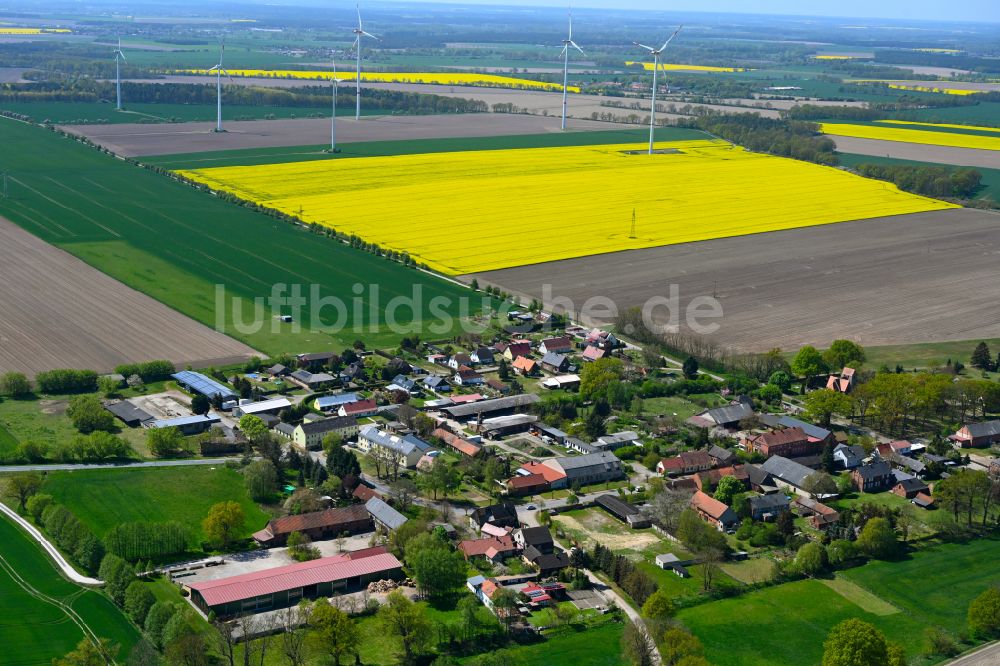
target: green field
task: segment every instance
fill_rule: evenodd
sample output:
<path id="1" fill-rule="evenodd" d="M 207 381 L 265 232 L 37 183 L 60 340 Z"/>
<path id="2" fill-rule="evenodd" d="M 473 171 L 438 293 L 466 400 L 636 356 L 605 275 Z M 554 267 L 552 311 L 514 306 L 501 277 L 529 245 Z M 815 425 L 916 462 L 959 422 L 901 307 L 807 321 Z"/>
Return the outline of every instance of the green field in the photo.
<path id="1" fill-rule="evenodd" d="M 122 646 L 121 655 L 125 656 L 139 637 L 136 629 L 110 601 L 98 592 L 82 588 L 61 577 L 48 558 L 34 542 L 4 516 L 0 521 L 0 541 L 3 545 L 0 555 L 6 565 L 0 568 L 0 639 L 5 647 L 1 663 L 20 666 L 50 664 L 52 659 L 63 655 L 73 649 L 84 636 L 83 630 L 71 620 L 66 612 L 52 603 L 42 600 L 42 595 L 68 605 L 94 633 Z M 23 587 L 9 574 L 8 565 L 23 579 Z"/>
<path id="2" fill-rule="evenodd" d="M 141 468 L 49 472 L 46 477 L 42 492 L 52 495 L 56 501 L 64 505 L 99 536 L 103 536 L 110 528 L 120 523 L 134 521 L 163 522 L 173 520 L 191 528 L 191 549 L 198 550 L 202 539 L 201 524 L 212 504 L 223 501 L 238 501 L 247 515 L 243 537 L 263 527 L 269 517 L 248 497 L 241 474 L 228 468 L 200 465 L 187 467 Z"/>
<path id="3" fill-rule="evenodd" d="M 866 367 L 877 369 L 884 364 L 893 369 L 897 363 L 907 370 L 917 368 L 937 368 L 945 366 L 948 360 L 960 361 L 968 366 L 971 353 L 980 340 L 970 340 L 966 341 L 952 341 L 932 343 L 921 343 L 902 345 L 866 347 Z M 991 349 L 1000 349 L 1000 338 L 984 339 Z"/>
<path id="4" fill-rule="evenodd" d="M 2 421 L 0 421 L 0 458 L 12 452 L 17 448 L 19 441 L 4 426 Z"/>
<path id="5" fill-rule="evenodd" d="M 903 645 L 912 660 L 921 653 L 923 629 L 930 626 L 940 626 L 956 634 L 964 630 L 966 611 L 970 601 L 1000 577 L 1000 540 L 985 539 L 966 544 L 942 544 L 921 550 L 899 562 L 874 562 L 839 574 L 845 582 L 806 580 L 767 588 L 738 597 L 705 604 L 679 611 L 678 618 L 705 643 L 707 659 L 717 666 L 749 666 L 781 664 L 792 666 L 819 664 L 823 641 L 830 628 L 843 619 L 858 617 L 878 626 L 889 639 Z"/>
<path id="6" fill-rule="evenodd" d="M 1000 123 L 1000 102 L 980 102 L 974 105 L 939 108 L 927 108 L 910 111 L 899 115 L 900 119 L 914 120 L 923 122 L 965 124 L 997 127 Z"/>
<path id="7" fill-rule="evenodd" d="M 125 104 L 125 109 L 120 112 L 115 110 L 113 103 L 89 102 L 5 102 L 0 102 L 0 109 L 26 115 L 38 122 L 48 122 L 52 124 L 100 124 L 216 121 L 216 104 L 175 104 L 141 103 Z M 329 109 L 318 107 L 300 107 L 223 105 L 223 121 L 244 120 L 260 120 L 270 116 L 280 119 L 292 118 L 329 117 Z M 338 115 L 354 115 L 354 108 L 338 108 Z M 383 112 L 371 109 L 363 111 L 364 116 Z"/>
<path id="8" fill-rule="evenodd" d="M 142 157 L 142 162 L 175 170 L 193 168 L 232 166 L 247 166 L 317 160 L 444 152 L 493 150 L 590 145 L 606 145 L 646 141 L 648 130 L 607 130 L 489 137 L 447 138 L 351 143 L 341 145 L 341 152 L 334 155 L 324 152 L 329 145 L 320 145 L 249 149 Z M 679 128 L 661 128 L 656 131 L 657 141 L 706 139 L 704 132 Z"/>
<path id="9" fill-rule="evenodd" d="M 952 166 L 933 163 L 846 153 L 838 153 L 842 165 L 852 167 L 862 164 L 895 165 L 903 165 L 937 167 L 943 167 L 952 169 L 963 168 L 959 166 Z M 1000 168 L 994 169 L 978 167 L 970 167 L 982 174 L 982 185 L 975 198 L 990 199 L 995 202 L 1000 202 Z"/>
<path id="10" fill-rule="evenodd" d="M 364 337 L 373 346 L 394 345 L 403 334 L 418 332 L 437 319 L 430 300 L 438 296 L 447 299 L 443 310 L 454 316 L 459 310 L 459 299 L 474 296 L 468 289 L 373 255 L 228 202 L 158 174 L 125 163 L 51 131 L 7 119 L 0 119 L 0 143 L 5 149 L 9 198 L 0 201 L 1 215 L 130 286 L 207 325 L 216 327 L 266 353 L 298 352 Z M 344 310 L 327 305 L 314 320 L 304 315 L 305 322 L 280 323 L 265 308 L 257 327 L 236 329 L 232 297 L 243 298 L 243 319 L 252 321 L 253 298 L 268 299 L 275 284 L 300 285 L 305 296 L 337 297 Z M 391 332 L 384 326 L 385 306 L 394 297 L 412 298 L 415 288 L 422 292 L 414 312 L 406 306 L 397 309 L 397 320 L 406 330 Z M 477 312 L 483 304 L 477 296 L 468 307 Z M 365 290 L 355 304 L 354 284 Z M 217 299 L 219 285 L 225 289 L 225 299 Z M 329 325 L 329 334 L 316 330 Z M 225 304 L 217 314 L 217 300 Z"/>
<path id="11" fill-rule="evenodd" d="M 568 664 L 575 664 L 591 666 L 617 666 L 622 663 L 620 645 L 623 625 L 609 621 L 604 624 L 577 629 L 570 627 L 546 634 L 546 640 L 538 643 L 506 648 L 502 651 L 511 657 L 512 662 L 522 666 L 548 666 Z M 467 658 L 462 663 L 474 662 L 474 658 Z"/>

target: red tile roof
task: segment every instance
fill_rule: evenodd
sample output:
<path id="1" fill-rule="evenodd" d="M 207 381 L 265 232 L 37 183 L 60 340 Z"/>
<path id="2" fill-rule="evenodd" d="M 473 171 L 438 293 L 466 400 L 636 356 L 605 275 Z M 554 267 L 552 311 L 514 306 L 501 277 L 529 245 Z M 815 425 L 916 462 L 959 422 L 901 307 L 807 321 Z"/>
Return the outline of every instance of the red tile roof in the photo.
<path id="1" fill-rule="evenodd" d="M 482 447 L 466 440 L 455 434 L 441 428 L 433 430 L 433 436 L 437 437 L 453 448 L 468 456 L 473 457 L 479 454 Z"/>
<path id="2" fill-rule="evenodd" d="M 691 506 L 699 510 L 714 519 L 719 520 L 729 508 L 727 505 L 713 498 L 699 490 L 695 492 L 690 501 Z"/>
<path id="3" fill-rule="evenodd" d="M 512 367 L 516 370 L 521 370 L 525 372 L 532 372 L 536 366 L 536 362 L 524 356 L 519 356 L 513 360 Z"/>
<path id="4" fill-rule="evenodd" d="M 541 463 L 529 462 L 521 466 L 521 468 L 533 474 L 541 475 L 546 481 L 550 483 L 564 479 L 566 476 L 564 472 L 559 471 Z"/>
<path id="5" fill-rule="evenodd" d="M 366 501 L 374 497 L 378 497 L 381 498 L 381 495 L 374 489 L 360 482 L 353 492 L 352 495 L 362 501 Z"/>
<path id="6" fill-rule="evenodd" d="M 401 569 L 402 565 L 392 554 L 382 553 L 352 560 L 348 555 L 336 556 L 219 579 L 188 584 L 189 588 L 199 592 L 207 605 L 214 606 L 317 584 L 337 581 Z"/>
<path id="7" fill-rule="evenodd" d="M 344 404 L 341 407 L 345 415 L 351 415 L 369 412 L 373 411 L 377 409 L 377 403 L 373 400 L 362 400 Z"/>
<path id="8" fill-rule="evenodd" d="M 375 546 L 350 552 L 343 554 L 350 560 L 358 560 L 380 554 L 389 553 L 385 546 Z"/>
<path id="9" fill-rule="evenodd" d="M 451 401 L 455 404 L 459 404 L 475 402 L 482 400 L 483 396 L 478 393 L 469 394 L 457 395 L 451 396 Z"/>
<path id="10" fill-rule="evenodd" d="M 591 360 L 597 360 L 603 358 L 605 355 L 605 350 L 602 349 L 595 346 L 588 346 L 584 351 L 582 355 L 584 359 Z"/>
<path id="11" fill-rule="evenodd" d="M 342 508 L 335 508 L 272 519 L 264 530 L 258 533 L 267 533 L 271 536 L 289 534 L 294 531 L 304 531 L 317 528 L 332 527 L 368 520 L 369 515 L 363 506 L 354 505 Z"/>
<path id="12" fill-rule="evenodd" d="M 466 557 L 485 556 L 492 548 L 498 553 L 517 550 L 512 539 L 509 535 L 501 537 L 493 537 L 461 541 L 457 547 Z"/>
<path id="13" fill-rule="evenodd" d="M 531 474 L 527 475 L 516 475 L 510 478 L 508 482 L 512 489 L 522 489 L 545 485 L 548 483 L 544 477 L 540 474 Z"/>

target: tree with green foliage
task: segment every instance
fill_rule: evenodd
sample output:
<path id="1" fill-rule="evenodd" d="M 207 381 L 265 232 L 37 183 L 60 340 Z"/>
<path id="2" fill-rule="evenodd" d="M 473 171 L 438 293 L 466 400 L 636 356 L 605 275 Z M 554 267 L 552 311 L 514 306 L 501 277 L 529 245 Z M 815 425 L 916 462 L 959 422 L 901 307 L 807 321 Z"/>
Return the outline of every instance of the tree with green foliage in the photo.
<path id="1" fill-rule="evenodd" d="M 972 366 L 983 370 L 990 370 L 994 368 L 992 355 L 986 342 L 982 341 L 975 347 L 970 360 Z"/>
<path id="2" fill-rule="evenodd" d="M 9 371 L 0 376 L 0 395 L 17 398 L 31 394 L 31 383 L 24 374 L 19 372 Z"/>
<path id="3" fill-rule="evenodd" d="M 163 428 L 149 428 L 146 432 L 146 441 L 147 447 L 154 456 L 161 458 L 177 455 L 185 450 L 184 437 L 180 430 L 175 427 L 167 427 Z"/>
<path id="4" fill-rule="evenodd" d="M 897 539 L 896 533 L 887 519 L 880 517 L 876 517 L 868 520 L 858 537 L 856 543 L 861 551 L 871 557 L 884 560 L 890 559 L 898 554 L 899 545 Z"/>
<path id="5" fill-rule="evenodd" d="M 773 384 L 766 384 L 757 389 L 757 396 L 762 401 L 769 404 L 775 404 L 781 401 L 783 394 L 781 389 L 777 386 Z"/>
<path id="6" fill-rule="evenodd" d="M 406 562 L 421 592 L 431 597 L 440 597 L 448 595 L 463 586 L 467 577 L 467 563 L 459 551 L 452 551 L 448 543 L 444 542 L 427 532 L 423 532 L 408 543 L 406 549 Z"/>
<path id="7" fill-rule="evenodd" d="M 269 429 L 261 418 L 252 414 L 244 414 L 239 421 L 239 428 L 251 443 L 252 445 L 256 445 L 259 441 L 269 433 Z"/>
<path id="8" fill-rule="evenodd" d="M 606 433 L 605 419 L 596 409 L 592 409 L 588 415 L 584 423 L 584 430 L 590 439 L 594 440 L 605 435 Z"/>
<path id="9" fill-rule="evenodd" d="M 866 358 L 865 351 L 862 346 L 850 340 L 843 339 L 833 340 L 828 349 L 823 352 L 823 360 L 832 371 L 838 371 L 845 367 L 851 367 L 863 363 Z"/>
<path id="10" fill-rule="evenodd" d="M 156 601 L 155 597 L 147 585 L 138 580 L 133 580 L 128 586 L 125 591 L 124 598 L 124 610 L 131 620 L 138 626 L 142 627 L 150 610 Z"/>
<path id="11" fill-rule="evenodd" d="M 859 552 L 857 547 L 854 542 L 847 540 L 833 540 L 827 548 L 828 561 L 831 567 L 838 568 L 850 563 L 859 557 Z"/>
<path id="12" fill-rule="evenodd" d="M 73 424 L 80 432 L 85 434 L 97 431 L 112 432 L 115 428 L 114 416 L 104 408 L 100 400 L 96 395 L 86 394 L 71 398 L 66 412 Z"/>
<path id="13" fill-rule="evenodd" d="M 177 605 L 169 602 L 159 601 L 152 606 L 147 614 L 146 619 L 143 625 L 144 633 L 157 648 L 163 648 L 163 636 L 164 630 L 168 622 L 179 609 Z"/>
<path id="14" fill-rule="evenodd" d="M 107 639 L 99 638 L 96 643 L 88 637 L 81 640 L 73 651 L 69 652 L 64 657 L 52 659 L 53 666 L 104 666 L 115 662 L 119 649 L 118 645 L 113 645 Z"/>
<path id="15" fill-rule="evenodd" d="M 429 645 L 432 637 L 432 628 L 429 620 L 422 610 L 401 592 L 397 590 L 390 593 L 376 614 L 383 633 L 399 639 L 402 650 L 402 660 L 404 664 L 413 664 Z"/>
<path id="16" fill-rule="evenodd" d="M 621 640 L 621 655 L 623 663 L 633 666 L 652 666 L 656 663 L 655 656 L 655 646 L 644 626 L 640 623 L 630 619 L 626 621 Z"/>
<path id="17" fill-rule="evenodd" d="M 984 591 L 970 603 L 967 616 L 969 626 L 973 633 L 981 637 L 990 639 L 1000 637 L 1000 587 L 994 586 Z"/>
<path id="18" fill-rule="evenodd" d="M 211 410 L 211 402 L 208 397 L 202 394 L 198 394 L 193 397 L 191 403 L 191 409 L 194 414 L 199 415 L 205 415 Z"/>
<path id="19" fill-rule="evenodd" d="M 41 475 L 35 472 L 19 472 L 7 477 L 3 486 L 4 494 L 17 500 L 19 512 L 24 512 L 26 509 L 26 504 L 29 498 L 36 494 L 42 486 L 43 482 Z"/>
<path id="20" fill-rule="evenodd" d="M 731 506 L 735 497 L 744 491 L 744 486 L 739 480 L 731 476 L 725 476 L 720 479 L 713 495 L 715 499 L 727 505 Z"/>
<path id="21" fill-rule="evenodd" d="M 209 541 L 223 549 L 229 547 L 238 536 L 245 523 L 245 516 L 242 506 L 238 503 L 231 500 L 214 504 L 210 509 L 207 516 L 202 523 L 202 529 Z"/>
<path id="22" fill-rule="evenodd" d="M 805 345 L 798 351 L 791 364 L 791 370 L 799 376 L 803 378 L 801 392 L 804 393 L 806 389 L 811 383 L 814 377 L 829 371 L 829 367 L 823 359 L 821 353 L 814 347 L 810 345 Z"/>
<path id="23" fill-rule="evenodd" d="M 117 395 L 122 383 L 120 380 L 112 376 L 105 375 L 98 378 L 97 382 L 98 386 L 98 391 L 106 398 L 112 398 Z"/>
<path id="24" fill-rule="evenodd" d="M 771 374 L 768 380 L 768 384 L 776 386 L 784 393 L 786 393 L 790 390 L 793 379 L 788 373 L 782 370 L 778 370 Z"/>
<path id="25" fill-rule="evenodd" d="M 335 666 L 339 666 L 342 658 L 357 653 L 361 640 L 360 630 L 347 614 L 324 600 L 319 600 L 313 605 L 311 614 L 309 618 L 309 625 L 312 630 L 309 634 L 308 640 L 318 653 L 331 655 Z"/>
<path id="26" fill-rule="evenodd" d="M 122 558 L 109 553 L 102 560 L 97 574 L 105 582 L 105 590 L 111 599 L 120 607 L 124 607 L 126 591 L 135 579 L 135 572 L 132 566 Z"/>
<path id="27" fill-rule="evenodd" d="M 328 453 L 326 459 L 326 469 L 330 475 L 345 479 L 349 476 L 359 477 L 361 473 L 361 467 L 359 462 L 353 453 L 348 449 L 344 447 L 333 447 Z"/>
<path id="28" fill-rule="evenodd" d="M 42 515 L 47 507 L 54 503 L 54 498 L 47 494 L 38 493 L 31 496 L 26 503 L 26 509 L 28 513 L 36 523 L 40 523 Z"/>
<path id="29" fill-rule="evenodd" d="M 888 644 L 882 632 L 868 622 L 855 618 L 850 618 L 839 623 L 831 629 L 824 644 L 822 666 L 889 666 L 889 657 Z"/>
<path id="30" fill-rule="evenodd" d="M 697 359 L 692 356 L 688 356 L 683 362 L 682 369 L 683 376 L 687 379 L 692 380 L 698 376 L 699 366 Z"/>
<path id="31" fill-rule="evenodd" d="M 606 357 L 584 365 L 580 373 L 580 395 L 585 399 L 594 399 L 605 396 L 609 387 L 620 383 L 624 372 L 624 367 L 620 359 Z"/>
<path id="32" fill-rule="evenodd" d="M 827 552 L 825 548 L 822 544 L 815 542 L 808 542 L 801 547 L 796 554 L 794 562 L 795 567 L 798 571 L 807 576 L 812 577 L 819 575 L 826 571 L 828 564 Z"/>
<path id="33" fill-rule="evenodd" d="M 663 632 L 657 643 L 663 664 L 667 666 L 677 666 L 684 663 L 685 659 L 701 657 L 704 649 L 700 640 L 688 631 L 678 626 L 668 626 Z"/>
<path id="34" fill-rule="evenodd" d="M 195 616 L 191 610 L 187 607 L 181 607 L 177 612 L 172 615 L 163 628 L 162 639 L 165 650 L 168 650 L 171 645 L 186 636 L 198 633 Z"/>
<path id="35" fill-rule="evenodd" d="M 849 415 L 854 401 L 848 396 L 832 389 L 824 388 L 806 394 L 803 398 L 804 412 L 807 418 L 818 422 L 825 428 L 829 428 L 833 414 L 844 415 Z"/>
<path id="36" fill-rule="evenodd" d="M 666 591 L 661 588 L 647 598 L 641 609 L 644 617 L 657 621 L 664 621 L 673 616 L 676 611 L 675 606 Z"/>
<path id="37" fill-rule="evenodd" d="M 245 487 L 253 500 L 259 502 L 267 501 L 277 491 L 278 473 L 273 463 L 269 460 L 257 460 L 246 466 L 243 471 Z"/>
<path id="38" fill-rule="evenodd" d="M 814 496 L 830 495 L 837 494 L 838 490 L 837 484 L 831 476 L 825 471 L 820 470 L 811 473 L 803 482 L 802 489 Z"/>

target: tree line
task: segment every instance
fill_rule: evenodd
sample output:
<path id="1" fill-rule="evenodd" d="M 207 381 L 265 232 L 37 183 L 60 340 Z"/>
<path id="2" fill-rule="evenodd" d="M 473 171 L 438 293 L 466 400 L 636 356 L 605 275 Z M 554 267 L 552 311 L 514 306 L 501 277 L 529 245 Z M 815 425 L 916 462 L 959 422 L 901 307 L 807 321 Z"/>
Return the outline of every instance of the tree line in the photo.
<path id="1" fill-rule="evenodd" d="M 678 121 L 678 126 L 699 129 L 751 150 L 831 166 L 838 165 L 834 141 L 819 134 L 819 127 L 814 123 L 788 119 L 765 118 L 753 113 L 738 114 L 708 115 L 695 119 Z"/>
<path id="2" fill-rule="evenodd" d="M 951 168 L 936 166 L 906 165 L 887 165 L 863 163 L 854 168 L 861 176 L 892 182 L 902 190 L 931 197 L 967 199 L 973 197 L 981 185 L 982 173 L 972 168 Z"/>

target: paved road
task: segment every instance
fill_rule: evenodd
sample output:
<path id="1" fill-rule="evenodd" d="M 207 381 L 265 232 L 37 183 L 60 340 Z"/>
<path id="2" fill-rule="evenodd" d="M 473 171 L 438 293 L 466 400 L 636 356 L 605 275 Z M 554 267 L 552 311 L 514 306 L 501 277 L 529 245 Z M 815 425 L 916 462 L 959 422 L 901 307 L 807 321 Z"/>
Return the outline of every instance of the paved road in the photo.
<path id="1" fill-rule="evenodd" d="M 11 473 L 29 471 L 43 472 L 48 471 L 67 471 L 99 469 L 139 468 L 146 467 L 177 467 L 203 465 L 223 465 L 229 460 L 238 460 L 238 458 L 202 458 L 198 459 L 166 460 L 126 463 L 88 464 L 53 464 L 31 465 L 16 465 L 0 466 L 0 473 Z"/>
<path id="2" fill-rule="evenodd" d="M 995 666 L 1000 665 L 1000 642 L 995 642 L 977 651 L 961 657 L 953 661 L 948 662 L 948 666 Z"/>
<path id="3" fill-rule="evenodd" d="M 50 555 L 57 565 L 70 580 L 79 584 L 99 586 L 104 584 L 102 580 L 81 575 L 69 564 L 58 550 L 34 527 L 12 509 L 0 502 L 0 511 L 21 527 L 32 538 L 39 543 L 46 552 Z"/>

